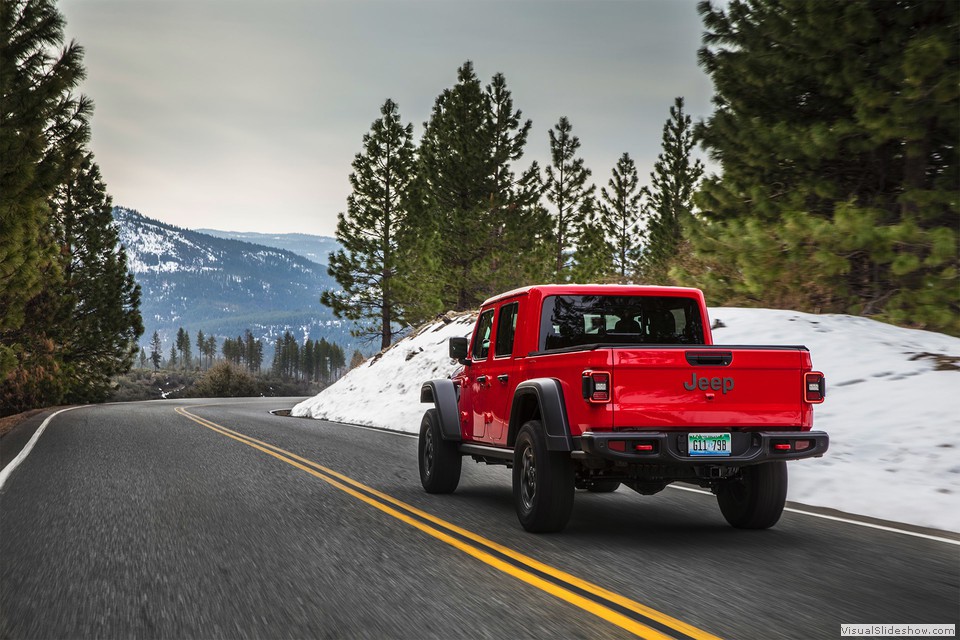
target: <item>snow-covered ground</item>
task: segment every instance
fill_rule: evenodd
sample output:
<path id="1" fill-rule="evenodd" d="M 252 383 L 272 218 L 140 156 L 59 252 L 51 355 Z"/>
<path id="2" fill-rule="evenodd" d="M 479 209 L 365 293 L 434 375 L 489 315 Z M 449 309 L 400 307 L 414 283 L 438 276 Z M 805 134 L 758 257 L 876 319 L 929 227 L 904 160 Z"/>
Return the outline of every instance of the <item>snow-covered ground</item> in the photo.
<path id="1" fill-rule="evenodd" d="M 930 332 L 904 329 L 863 318 L 841 315 L 814 315 L 790 311 L 730 308 L 710 309 L 711 320 L 724 325 L 713 332 L 716 344 L 803 344 L 811 349 L 814 367 L 826 373 L 828 394 L 826 402 L 815 409 L 815 429 L 827 431 L 832 439 L 826 457 L 790 463 L 789 500 L 894 521 L 960 532 L 960 339 Z M 475 316 L 457 316 L 448 324 L 440 322 L 427 326 L 351 372 L 317 396 L 294 407 L 293 414 L 417 433 L 424 406 L 419 403 L 420 386 L 423 380 L 447 377 L 459 366 L 447 357 L 447 339 L 452 336 L 468 336 Z"/>

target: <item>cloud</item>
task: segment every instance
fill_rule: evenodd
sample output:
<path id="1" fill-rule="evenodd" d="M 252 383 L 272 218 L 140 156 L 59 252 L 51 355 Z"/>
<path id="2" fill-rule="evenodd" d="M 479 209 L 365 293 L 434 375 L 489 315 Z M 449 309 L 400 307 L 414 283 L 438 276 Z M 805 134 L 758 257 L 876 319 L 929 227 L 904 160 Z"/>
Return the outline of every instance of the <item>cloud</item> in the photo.
<path id="1" fill-rule="evenodd" d="M 603 185 L 621 152 L 631 152 L 645 177 L 659 151 L 661 128 L 675 96 L 686 96 L 690 114 L 707 115 L 711 84 L 695 63 L 701 28 L 694 4 L 670 0 L 624 1 L 346 1 L 261 1 L 63 0 L 61 7 L 67 19 L 67 35 L 85 47 L 88 79 L 82 89 L 96 102 L 92 145 L 115 200 L 177 225 L 332 234 L 347 195 L 350 163 L 385 98 L 393 98 L 419 135 L 437 94 L 455 82 L 457 67 L 470 58 L 485 83 L 496 72 L 504 72 L 518 108 L 535 123 L 523 164 L 548 158 L 547 130 L 564 114 L 570 118 L 596 182 Z"/>

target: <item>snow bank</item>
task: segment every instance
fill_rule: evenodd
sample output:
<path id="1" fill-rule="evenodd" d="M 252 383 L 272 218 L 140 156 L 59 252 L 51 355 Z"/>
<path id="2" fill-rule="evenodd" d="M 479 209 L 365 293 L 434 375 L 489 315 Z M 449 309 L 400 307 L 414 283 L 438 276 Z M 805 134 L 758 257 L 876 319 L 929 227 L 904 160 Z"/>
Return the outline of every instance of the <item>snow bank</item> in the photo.
<path id="1" fill-rule="evenodd" d="M 803 344 L 811 349 L 814 368 L 824 372 L 827 380 L 827 400 L 815 410 L 815 429 L 827 431 L 831 437 L 830 450 L 823 458 L 791 463 L 788 500 L 880 518 L 960 532 L 960 423 L 957 396 L 960 391 L 960 339 L 931 332 L 905 329 L 859 317 L 840 315 L 814 315 L 790 311 L 719 308 L 710 310 L 711 319 L 727 326 L 714 330 L 714 342 L 732 344 Z"/>
<path id="2" fill-rule="evenodd" d="M 459 365 L 448 357 L 448 341 L 451 336 L 470 336 L 476 316 L 472 314 L 461 314 L 423 327 L 414 334 L 398 342 L 385 351 L 348 372 L 345 376 L 316 396 L 295 406 L 291 415 L 359 424 L 412 433 L 419 433 L 420 422 L 426 407 L 420 403 L 420 390 L 423 381 L 439 378 L 449 378 Z"/>
<path id="3" fill-rule="evenodd" d="M 826 373 L 828 400 L 816 408 L 814 428 L 831 434 L 831 449 L 824 458 L 791 463 L 788 500 L 880 518 L 960 532 L 960 423 L 955 396 L 960 395 L 960 339 L 930 332 L 904 329 L 858 317 L 756 309 L 718 308 L 710 310 L 711 319 L 724 325 L 713 332 L 717 344 L 803 344 L 811 349 L 814 367 Z M 383 353 L 378 359 L 362 364 L 319 395 L 294 407 L 293 415 L 354 423 L 416 433 L 425 407 L 419 403 L 420 384 L 425 380 L 449 376 L 459 366 L 447 357 L 447 338 L 469 335 L 475 316 L 468 314 L 431 324 Z"/>

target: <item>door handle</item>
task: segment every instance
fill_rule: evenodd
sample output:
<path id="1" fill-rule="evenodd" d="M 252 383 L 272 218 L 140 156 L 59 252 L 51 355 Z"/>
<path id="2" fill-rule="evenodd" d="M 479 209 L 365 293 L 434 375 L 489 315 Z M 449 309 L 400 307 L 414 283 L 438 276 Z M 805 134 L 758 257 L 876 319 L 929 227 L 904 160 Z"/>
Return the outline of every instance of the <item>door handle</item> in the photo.
<path id="1" fill-rule="evenodd" d="M 476 378 L 477 383 L 482 385 L 486 383 L 487 379 L 487 375 L 481 375 Z"/>
<path id="2" fill-rule="evenodd" d="M 509 378 L 508 374 L 501 374 L 497 376 L 497 379 L 502 383 L 506 384 Z"/>

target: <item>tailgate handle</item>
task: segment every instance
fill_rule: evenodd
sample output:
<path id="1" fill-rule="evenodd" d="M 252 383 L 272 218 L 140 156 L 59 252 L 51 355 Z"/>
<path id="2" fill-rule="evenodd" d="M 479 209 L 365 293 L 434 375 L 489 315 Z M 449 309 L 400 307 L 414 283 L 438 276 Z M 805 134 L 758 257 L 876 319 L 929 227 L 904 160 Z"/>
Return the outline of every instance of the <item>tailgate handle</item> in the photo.
<path id="1" fill-rule="evenodd" d="M 691 352 L 689 351 L 685 353 L 687 362 L 693 366 L 727 366 L 732 363 L 733 356 L 732 352 Z"/>

